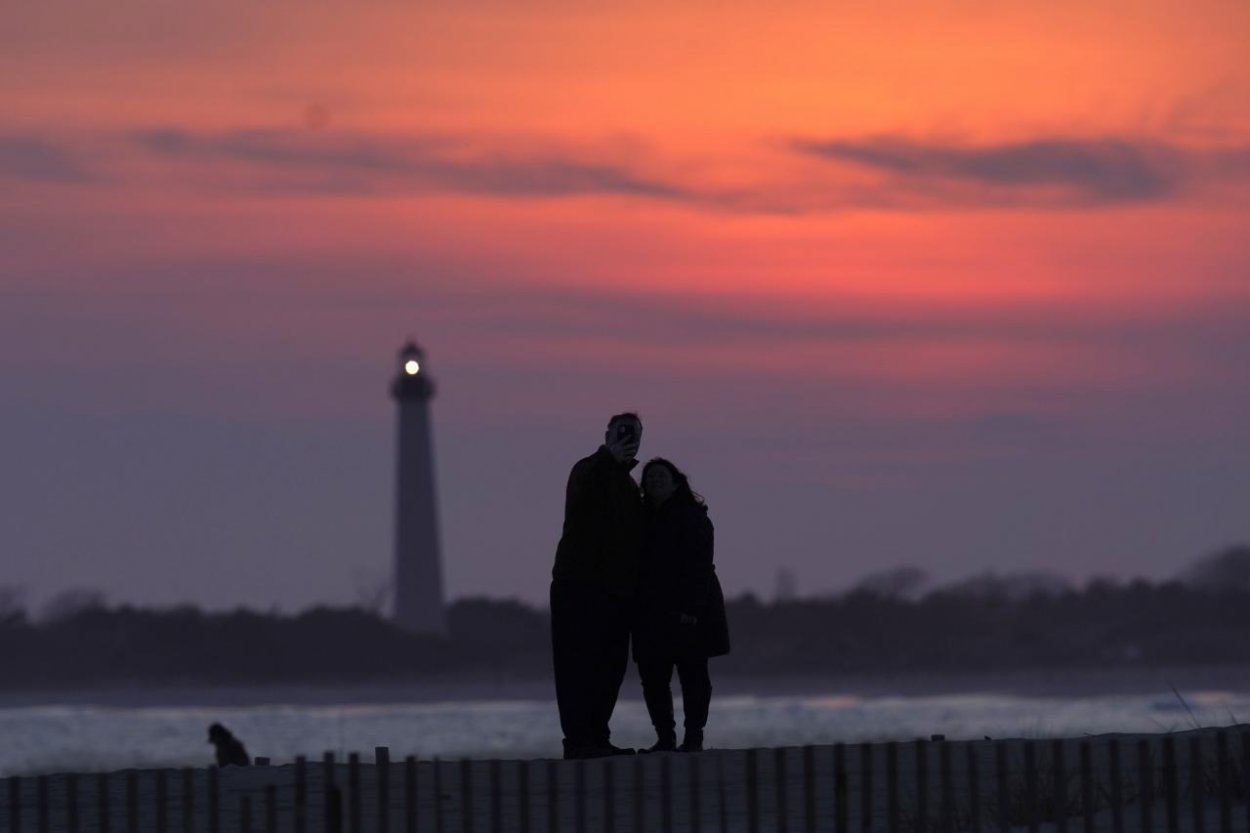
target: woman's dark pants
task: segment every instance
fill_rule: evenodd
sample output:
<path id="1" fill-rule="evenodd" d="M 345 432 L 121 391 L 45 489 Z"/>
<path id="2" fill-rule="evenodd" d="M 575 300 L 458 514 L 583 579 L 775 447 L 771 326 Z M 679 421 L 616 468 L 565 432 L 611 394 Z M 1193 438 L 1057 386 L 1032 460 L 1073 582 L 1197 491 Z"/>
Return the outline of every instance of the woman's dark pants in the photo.
<path id="1" fill-rule="evenodd" d="M 659 738 L 673 737 L 675 733 L 675 722 L 671 683 L 672 671 L 676 668 L 681 688 L 684 707 L 684 728 L 687 736 L 703 730 L 707 721 L 712 691 L 706 656 L 681 659 L 663 658 L 642 660 L 637 663 L 648 713 Z"/>
<path id="2" fill-rule="evenodd" d="M 554 673 L 558 706 L 566 751 L 606 747 L 610 741 L 609 724 L 628 663 L 628 656 L 631 608 L 628 602 L 593 584 L 565 579 L 557 579 L 552 581 L 550 599 Z"/>

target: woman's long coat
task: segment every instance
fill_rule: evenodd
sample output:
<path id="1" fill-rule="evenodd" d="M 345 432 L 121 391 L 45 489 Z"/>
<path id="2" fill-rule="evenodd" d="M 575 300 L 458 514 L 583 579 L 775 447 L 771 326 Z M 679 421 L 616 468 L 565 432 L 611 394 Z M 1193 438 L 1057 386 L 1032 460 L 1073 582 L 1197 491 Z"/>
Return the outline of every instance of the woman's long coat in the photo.
<path id="1" fill-rule="evenodd" d="M 633 633 L 634 660 L 699 658 L 728 654 L 730 647 L 724 596 L 713 564 L 714 530 L 705 507 L 689 499 L 675 496 L 658 507 L 646 507 L 642 557 L 640 568 L 638 602 Z M 680 618 L 683 613 L 697 617 L 697 624 L 681 624 Z"/>

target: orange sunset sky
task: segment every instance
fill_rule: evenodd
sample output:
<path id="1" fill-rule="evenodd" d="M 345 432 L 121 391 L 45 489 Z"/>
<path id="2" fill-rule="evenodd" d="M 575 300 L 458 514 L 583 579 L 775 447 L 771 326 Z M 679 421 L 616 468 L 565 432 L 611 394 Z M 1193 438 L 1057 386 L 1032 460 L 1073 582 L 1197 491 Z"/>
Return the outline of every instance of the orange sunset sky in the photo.
<path id="1" fill-rule="evenodd" d="M 0 12 L 0 378 L 0 535 L 8 579 L 38 599 L 70 587 L 98 587 L 120 601 L 299 607 L 319 601 L 352 602 L 385 577 L 390 557 L 392 406 L 385 394 L 397 347 L 411 334 L 426 347 L 441 393 L 434 403 L 449 593 L 544 599 L 568 466 L 595 447 L 607 414 L 637 408 L 646 422 L 643 455 L 664 454 L 688 469 L 718 525 L 718 566 L 728 590 L 770 593 L 778 568 L 793 569 L 804 592 L 835 591 L 882 567 L 915 563 L 943 581 L 986 570 L 1163 576 L 1215 547 L 1249 539 L 1250 356 L 1250 5 L 1242 0 L 1107 2 L 526 2 L 240 2 L 15 0 Z"/>

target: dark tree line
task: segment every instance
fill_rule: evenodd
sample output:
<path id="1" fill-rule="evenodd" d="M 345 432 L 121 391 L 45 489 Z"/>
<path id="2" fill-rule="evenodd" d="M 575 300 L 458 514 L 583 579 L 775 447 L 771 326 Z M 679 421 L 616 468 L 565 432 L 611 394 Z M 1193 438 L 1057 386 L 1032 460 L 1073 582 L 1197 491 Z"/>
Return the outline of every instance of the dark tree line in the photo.
<path id="1" fill-rule="evenodd" d="M 871 576 L 849 592 L 821 598 L 795 598 L 766 603 L 748 595 L 728 601 L 734 652 L 718 661 L 718 672 L 741 674 L 835 674 L 840 672 L 963 671 L 1037 667 L 1126 666 L 1250 662 L 1250 547 L 1224 550 L 1196 563 L 1176 579 L 1164 582 L 1095 580 L 1078 589 L 1050 575 L 981 576 L 921 593 L 923 574 L 911 567 Z M 0 685 L 7 688 L 88 686 L 118 684 L 217 684 L 411 680 L 435 675 L 478 674 L 542 677 L 551 670 L 547 611 L 509 600 L 465 599 L 451 605 L 446 639 L 407 635 L 375 613 L 359 609 L 316 608 L 293 616 L 246 611 L 206 612 L 190 607 L 157 610 L 106 606 L 98 595 L 78 593 L 32 621 L 11 594 L 0 593 Z"/>

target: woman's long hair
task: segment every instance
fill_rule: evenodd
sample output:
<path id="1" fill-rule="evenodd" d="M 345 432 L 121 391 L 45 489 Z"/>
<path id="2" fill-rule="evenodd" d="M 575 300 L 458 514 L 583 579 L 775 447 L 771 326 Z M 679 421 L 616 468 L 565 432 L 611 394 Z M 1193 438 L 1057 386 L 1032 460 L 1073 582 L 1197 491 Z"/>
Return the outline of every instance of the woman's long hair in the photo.
<path id="1" fill-rule="evenodd" d="M 685 502 L 689 502 L 706 510 L 707 506 L 703 497 L 694 491 L 690 485 L 689 478 L 669 460 L 660 457 L 656 457 L 647 462 L 642 470 L 641 479 L 643 486 L 643 495 L 646 499 L 645 483 L 648 470 L 657 465 L 667 468 L 675 484 L 675 491 L 672 499 L 679 499 Z"/>

